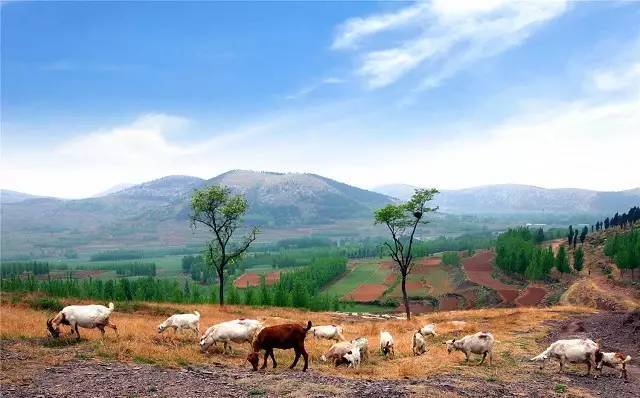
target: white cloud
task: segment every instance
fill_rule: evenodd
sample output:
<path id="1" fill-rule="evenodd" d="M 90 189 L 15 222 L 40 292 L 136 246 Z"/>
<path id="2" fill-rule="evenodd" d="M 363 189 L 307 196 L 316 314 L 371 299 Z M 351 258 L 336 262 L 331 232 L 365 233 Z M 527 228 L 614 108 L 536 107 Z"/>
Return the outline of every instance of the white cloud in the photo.
<path id="1" fill-rule="evenodd" d="M 368 17 L 350 19 L 340 26 L 332 45 L 332 49 L 354 49 L 355 45 L 369 39 L 372 44 L 366 51 L 358 53 L 359 63 L 356 73 L 363 78 L 370 88 L 378 88 L 392 84 L 409 72 L 420 68 L 423 75 L 421 88 L 430 88 L 480 59 L 495 55 L 521 43 L 540 25 L 562 14 L 566 9 L 565 1 L 544 1 L 522 2 L 492 0 L 488 1 L 437 1 L 413 5 L 395 12 Z M 381 41 L 382 32 L 396 32 L 404 29 L 404 38 L 389 47 L 380 49 L 375 45 Z"/>

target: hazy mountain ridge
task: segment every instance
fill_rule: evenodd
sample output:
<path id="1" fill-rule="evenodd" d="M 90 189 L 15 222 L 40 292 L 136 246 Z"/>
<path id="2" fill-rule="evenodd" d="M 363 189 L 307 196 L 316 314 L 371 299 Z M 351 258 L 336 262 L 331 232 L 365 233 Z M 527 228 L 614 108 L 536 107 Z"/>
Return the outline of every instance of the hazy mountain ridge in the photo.
<path id="1" fill-rule="evenodd" d="M 494 213 L 527 212 L 579 213 L 608 214 L 625 210 L 640 203 L 640 188 L 614 192 L 604 192 L 591 190 L 571 188 L 550 189 L 527 185 L 511 184 L 502 184 L 475 187 L 456 190 L 442 190 L 433 201 L 440 206 L 440 211 L 452 213 Z M 374 188 L 375 191 L 405 200 L 411 195 L 416 187 L 403 184 L 392 184 Z"/>

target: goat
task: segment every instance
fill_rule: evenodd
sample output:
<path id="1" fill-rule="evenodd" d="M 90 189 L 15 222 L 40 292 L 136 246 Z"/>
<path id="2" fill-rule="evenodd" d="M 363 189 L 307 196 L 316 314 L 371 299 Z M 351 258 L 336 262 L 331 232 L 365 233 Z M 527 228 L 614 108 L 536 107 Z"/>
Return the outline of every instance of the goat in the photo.
<path id="1" fill-rule="evenodd" d="M 344 362 L 341 360 L 345 354 L 351 351 L 355 347 L 352 343 L 348 342 L 338 342 L 333 344 L 331 348 L 320 358 L 323 362 L 330 361 L 334 362 L 335 367 Z"/>
<path id="2" fill-rule="evenodd" d="M 321 338 L 329 340 L 342 341 L 346 341 L 342 334 L 343 330 L 342 327 L 334 325 L 324 325 L 322 326 L 315 326 L 311 328 L 309 332 L 312 333 L 315 338 Z"/>
<path id="3" fill-rule="evenodd" d="M 420 329 L 413 335 L 412 340 L 412 348 L 413 354 L 417 356 L 427 352 L 426 342 Z"/>
<path id="4" fill-rule="evenodd" d="M 424 337 L 428 336 L 426 335 L 431 335 L 434 337 L 438 336 L 437 335 L 435 331 L 435 325 L 431 323 L 424 326 L 419 330 L 419 333 Z"/>
<path id="5" fill-rule="evenodd" d="M 560 366 L 559 373 L 563 372 L 563 366 L 565 362 L 576 363 L 585 363 L 587 366 L 587 376 L 591 371 L 591 367 L 596 365 L 596 358 L 599 354 L 599 345 L 589 339 L 569 339 L 565 340 L 559 340 L 553 343 L 544 351 L 536 357 L 531 358 L 531 361 L 536 361 L 541 362 L 540 369 L 543 369 L 545 361 L 550 358 L 558 360 Z"/>
<path id="6" fill-rule="evenodd" d="M 358 347 L 353 347 L 350 351 L 345 354 L 344 354 L 342 358 L 349 363 L 348 367 L 359 368 L 361 360 L 361 355 L 360 351 Z"/>
<path id="7" fill-rule="evenodd" d="M 200 314 L 198 311 L 194 311 L 194 313 L 190 314 L 174 314 L 168 318 L 158 326 L 158 332 L 159 334 L 163 333 L 166 329 L 171 328 L 173 329 L 175 334 L 179 330 L 192 330 L 196 332 L 196 336 L 200 334 L 199 327 L 200 318 Z"/>
<path id="8" fill-rule="evenodd" d="M 631 356 L 624 354 L 620 352 L 602 352 L 598 351 L 595 356 L 596 358 L 596 368 L 601 375 L 603 366 L 614 368 L 620 370 L 620 375 L 619 377 L 628 380 L 626 366 L 627 363 L 631 361 Z"/>
<path id="9" fill-rule="evenodd" d="M 351 344 L 359 349 L 361 358 L 361 360 L 367 360 L 368 358 L 368 340 L 364 337 L 358 337 L 358 338 L 351 340 Z"/>
<path id="10" fill-rule="evenodd" d="M 226 353 L 230 342 L 241 343 L 247 342 L 251 343 L 257 331 L 262 327 L 262 323 L 256 320 L 244 319 L 238 319 L 217 324 L 209 327 L 201 337 L 199 345 L 202 353 L 207 352 L 210 347 L 218 342 L 224 342 L 224 347 L 223 352 Z"/>
<path id="11" fill-rule="evenodd" d="M 386 356 L 390 353 L 395 356 L 394 347 L 394 341 L 392 336 L 389 332 L 385 331 L 381 331 L 383 332 L 380 332 L 380 349 L 383 355 Z"/>
<path id="12" fill-rule="evenodd" d="M 470 353 L 479 355 L 483 355 L 479 365 L 483 364 L 486 357 L 489 356 L 489 364 L 492 365 L 492 350 L 495 339 L 491 333 L 479 332 L 473 335 L 468 335 L 459 340 L 453 339 L 445 342 L 449 355 L 452 351 L 456 350 L 464 352 L 465 356 L 465 361 L 468 362 Z"/>
<path id="13" fill-rule="evenodd" d="M 305 337 L 312 325 L 310 319 L 305 327 L 298 324 L 284 324 L 263 328 L 257 335 L 252 344 L 252 352 L 248 354 L 247 360 L 252 366 L 254 371 L 258 371 L 259 355 L 260 350 L 265 350 L 264 357 L 264 361 L 260 369 L 266 368 L 267 360 L 270 355 L 274 368 L 277 366 L 273 350 L 276 349 L 293 349 L 295 352 L 295 358 L 293 362 L 290 366 L 290 370 L 295 367 L 301 355 L 304 360 L 303 372 L 307 370 L 308 366 L 308 354 L 304 346 Z"/>
<path id="14" fill-rule="evenodd" d="M 54 318 L 47 320 L 46 324 L 49 332 L 55 339 L 60 336 L 59 325 L 66 325 L 70 326 L 72 335 L 75 332 L 77 339 L 80 339 L 79 327 L 89 329 L 98 328 L 104 338 L 105 331 L 104 328 L 109 327 L 113 329 L 118 336 L 117 326 L 110 322 L 109 318 L 114 309 L 114 304 L 109 302 L 108 307 L 101 305 L 73 305 L 64 307 Z"/>

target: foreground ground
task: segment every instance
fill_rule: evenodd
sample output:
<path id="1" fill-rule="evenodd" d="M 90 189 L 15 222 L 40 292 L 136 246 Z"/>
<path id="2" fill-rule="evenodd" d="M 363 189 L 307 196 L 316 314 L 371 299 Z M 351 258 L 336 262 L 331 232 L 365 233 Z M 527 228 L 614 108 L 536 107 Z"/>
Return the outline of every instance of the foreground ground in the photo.
<path id="1" fill-rule="evenodd" d="M 349 339 L 362 335 L 368 337 L 372 348 L 371 360 L 359 369 L 334 368 L 319 361 L 319 356 L 331 346 L 330 342 L 306 339 L 310 355 L 310 371 L 306 373 L 286 369 L 292 358 L 289 352 L 278 351 L 279 368 L 253 373 L 244 360 L 249 346 L 234 345 L 234 354 L 224 356 L 219 351 L 207 357 L 198 351 L 195 336 L 157 336 L 154 329 L 166 314 L 176 309 L 146 304 L 129 313 L 114 313 L 111 319 L 119 325 L 120 337 L 101 340 L 97 331 L 85 331 L 80 343 L 68 338 L 56 341 L 46 337 L 44 322 L 50 312 L 35 310 L 24 304 L 4 304 L 0 307 L 1 358 L 1 395 L 6 397 L 59 396 L 85 397 L 104 396 L 240 396 L 255 395 L 278 396 L 381 396 L 550 396 L 568 393 L 577 396 L 640 396 L 640 382 L 636 364 L 630 367 L 630 383 L 622 383 L 610 369 L 599 381 L 583 376 L 584 366 L 569 366 L 566 374 L 557 374 L 557 365 L 553 364 L 541 371 L 527 359 L 538 353 L 553 339 L 577 333 L 602 340 L 607 349 L 624 350 L 636 358 L 640 357 L 638 341 L 633 339 L 640 331 L 640 319 L 624 326 L 622 313 L 595 313 L 589 309 L 576 307 L 492 309 L 433 313 L 411 321 L 362 319 L 344 314 L 312 313 L 275 308 L 255 309 L 229 306 L 223 310 L 213 306 L 199 306 L 204 325 L 239 317 L 256 317 L 269 324 L 310 319 L 317 324 L 340 323 Z M 447 354 L 442 341 L 479 330 L 492 330 L 500 342 L 496 346 L 493 366 L 465 364 L 461 353 Z M 434 321 L 441 335 L 428 341 L 430 352 L 418 357 L 411 356 L 410 337 L 418 325 Z M 376 353 L 380 330 L 389 330 L 396 338 L 396 358 L 383 359 Z M 180 310 L 191 310 L 196 307 L 181 306 Z"/>

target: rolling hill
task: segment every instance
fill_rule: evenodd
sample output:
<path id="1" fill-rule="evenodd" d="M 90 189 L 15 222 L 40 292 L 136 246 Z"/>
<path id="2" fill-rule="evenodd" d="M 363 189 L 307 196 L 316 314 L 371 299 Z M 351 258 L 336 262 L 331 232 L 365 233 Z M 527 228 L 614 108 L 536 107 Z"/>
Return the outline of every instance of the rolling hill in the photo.
<path id="1" fill-rule="evenodd" d="M 172 245 L 183 245 L 198 238 L 188 226 L 189 198 L 193 190 L 205 186 L 219 184 L 230 187 L 233 192 L 245 194 L 249 201 L 250 209 L 245 219 L 249 224 L 258 224 L 264 228 L 276 228 L 310 226 L 360 218 L 370 217 L 372 209 L 391 202 L 392 198 L 312 174 L 259 172 L 239 170 L 233 170 L 208 180 L 187 176 L 169 176 L 130 187 L 104 196 L 75 200 L 64 200 L 52 198 L 26 198 L 18 202 L 2 202 L 2 237 L 3 255 L 39 252 L 45 255 L 59 255 L 65 247 L 86 247 L 94 250 L 127 244 Z"/>
<path id="2" fill-rule="evenodd" d="M 502 214 L 509 213 L 545 212 L 570 214 L 575 213 L 584 213 L 598 215 L 609 215 L 618 211 L 627 209 L 640 203 L 640 188 L 615 192 L 605 192 L 572 188 L 550 189 L 526 185 L 503 184 L 482 186 L 457 190 L 444 190 L 436 196 L 434 202 L 439 205 L 441 211 L 449 213 L 498 213 Z M 373 190 L 405 201 L 414 192 L 415 186 L 400 184 L 394 184 L 377 187 Z"/>

